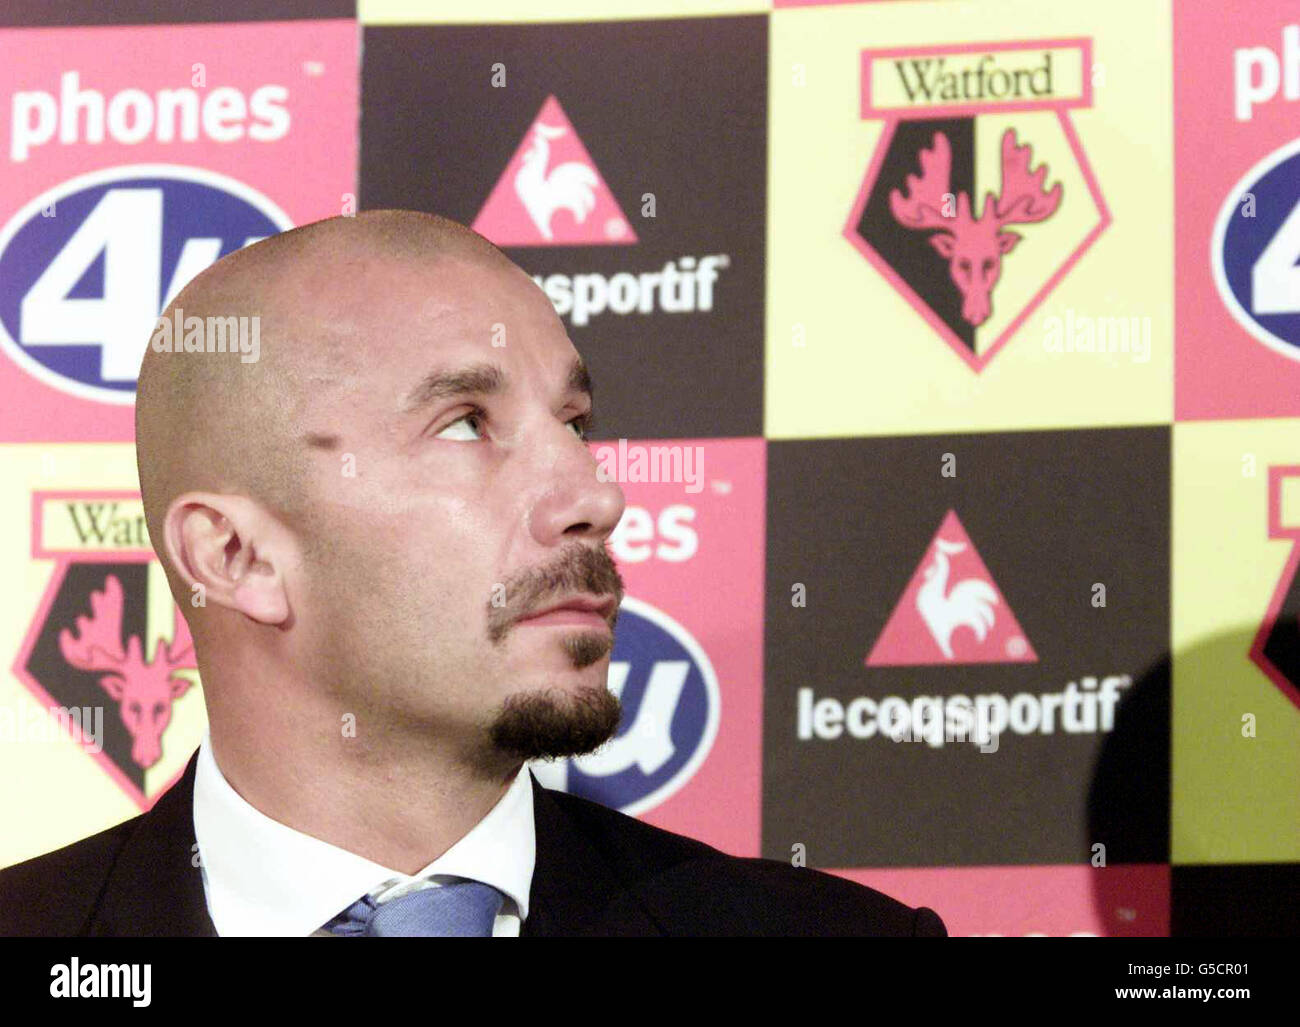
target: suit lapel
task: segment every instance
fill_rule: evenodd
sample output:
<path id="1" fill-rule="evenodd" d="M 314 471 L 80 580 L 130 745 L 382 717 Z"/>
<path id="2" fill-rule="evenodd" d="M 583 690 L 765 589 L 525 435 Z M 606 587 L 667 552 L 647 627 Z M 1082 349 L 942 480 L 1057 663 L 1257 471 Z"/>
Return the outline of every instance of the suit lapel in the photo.
<path id="1" fill-rule="evenodd" d="M 658 936 L 664 933 L 618 875 L 608 857 L 568 815 L 548 790 L 543 788 L 529 770 L 532 785 L 536 839 L 536 859 L 530 893 L 529 914 L 520 932 L 523 937 L 586 936 Z"/>
<path id="2" fill-rule="evenodd" d="M 179 781 L 156 801 L 151 810 L 141 817 L 114 864 L 87 930 L 91 936 L 157 936 L 168 937 L 217 936 L 208 912 L 200 868 L 196 867 L 197 852 L 193 822 L 193 794 L 197 752 Z"/>

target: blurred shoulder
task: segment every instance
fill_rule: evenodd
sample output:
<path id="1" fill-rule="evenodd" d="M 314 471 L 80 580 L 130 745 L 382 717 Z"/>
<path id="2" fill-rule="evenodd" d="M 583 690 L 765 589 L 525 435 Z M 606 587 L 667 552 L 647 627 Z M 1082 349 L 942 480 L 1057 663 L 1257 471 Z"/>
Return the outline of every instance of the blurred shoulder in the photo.
<path id="1" fill-rule="evenodd" d="M 548 792 L 573 826 L 599 847 L 619 877 L 666 933 L 688 935 L 817 936 L 947 936 L 943 921 L 928 907 L 913 908 L 874 889 L 823 872 L 768 859 L 728 855 L 700 841 L 662 829 L 602 805 L 560 792 Z"/>
<path id="2" fill-rule="evenodd" d="M 88 922 L 119 853 L 141 820 L 142 814 L 99 833 L 56 850 L 0 870 L 0 936 L 73 936 L 81 933 Z"/>

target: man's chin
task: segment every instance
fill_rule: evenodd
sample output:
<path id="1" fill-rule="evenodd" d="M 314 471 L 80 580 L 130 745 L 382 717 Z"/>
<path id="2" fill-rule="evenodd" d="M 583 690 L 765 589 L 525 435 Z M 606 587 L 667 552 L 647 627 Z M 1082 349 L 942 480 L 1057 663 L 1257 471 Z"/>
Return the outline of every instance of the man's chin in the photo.
<path id="1" fill-rule="evenodd" d="M 521 657 L 539 670 L 548 670 L 562 667 L 568 670 L 582 671 L 608 658 L 613 649 L 613 637 L 607 632 L 584 629 L 578 629 L 560 632 L 549 629 L 524 629 L 523 633 L 513 636 L 528 647 L 525 651 L 528 655 Z M 532 634 L 532 630 L 539 630 L 537 635 Z"/>
<path id="2" fill-rule="evenodd" d="M 592 752 L 616 734 L 621 718 L 621 706 L 617 697 L 607 689 L 603 675 L 600 683 L 569 689 L 556 687 L 517 693 L 507 698 L 489 728 L 492 749 L 514 760 L 526 760 L 570 757 Z"/>

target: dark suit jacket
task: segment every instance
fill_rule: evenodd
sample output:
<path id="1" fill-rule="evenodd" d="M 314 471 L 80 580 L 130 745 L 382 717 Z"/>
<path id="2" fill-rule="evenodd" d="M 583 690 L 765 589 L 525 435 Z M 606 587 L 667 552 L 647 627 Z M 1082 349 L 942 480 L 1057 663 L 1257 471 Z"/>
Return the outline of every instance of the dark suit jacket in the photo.
<path id="1" fill-rule="evenodd" d="M 521 936 L 789 936 L 947 936 L 942 920 L 928 908 L 913 909 L 874 890 L 817 871 L 768 860 L 728 856 L 703 843 L 652 826 L 590 801 L 543 788 L 532 778 L 537 852 L 528 913 Z M 70 846 L 0 871 L 0 936 L 215 936 L 195 855 L 192 803 L 196 758 L 192 758 L 183 777 L 144 814 Z"/>

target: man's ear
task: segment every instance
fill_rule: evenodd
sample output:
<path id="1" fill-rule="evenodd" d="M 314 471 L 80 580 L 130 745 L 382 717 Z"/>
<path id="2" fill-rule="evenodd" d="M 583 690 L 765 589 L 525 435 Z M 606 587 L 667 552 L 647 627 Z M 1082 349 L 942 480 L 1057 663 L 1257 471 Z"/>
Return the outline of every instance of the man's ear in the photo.
<path id="1" fill-rule="evenodd" d="M 191 589 L 200 585 L 206 601 L 234 610 L 260 623 L 277 626 L 286 622 L 290 613 L 285 578 L 292 544 L 284 527 L 258 504 L 242 496 L 192 492 L 179 495 L 169 506 L 164 519 L 164 544 L 173 566 Z"/>

